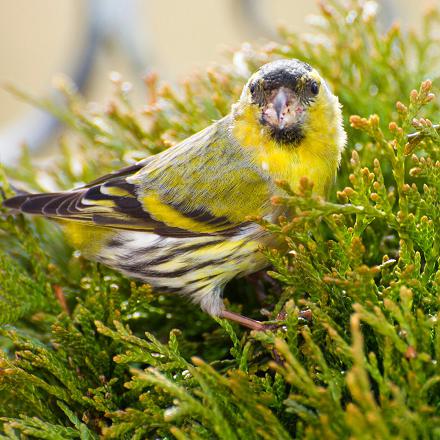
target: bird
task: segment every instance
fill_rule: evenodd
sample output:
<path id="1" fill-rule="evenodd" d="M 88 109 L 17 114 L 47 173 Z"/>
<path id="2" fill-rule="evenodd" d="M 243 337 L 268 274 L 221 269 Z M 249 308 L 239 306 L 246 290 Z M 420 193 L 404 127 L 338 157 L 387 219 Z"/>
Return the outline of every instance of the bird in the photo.
<path id="1" fill-rule="evenodd" d="M 232 320 L 248 328 L 258 330 L 265 329 L 264 323 L 228 310 L 223 305 L 222 294 L 225 286 L 231 279 L 248 275 L 266 268 L 270 264 L 260 249 L 283 247 L 279 237 L 265 229 L 256 218 L 277 222 L 284 209 L 271 203 L 272 197 L 284 194 L 277 181 L 286 181 L 294 191 L 304 176 L 312 182 L 315 195 L 326 197 L 335 179 L 346 140 L 340 103 L 318 71 L 307 63 L 296 59 L 279 59 L 263 65 L 248 79 L 237 102 L 232 104 L 230 113 L 199 132 L 166 150 L 99 178 L 84 186 L 67 191 L 33 194 L 19 194 L 4 201 L 4 206 L 19 212 L 45 216 L 59 223 L 73 247 L 80 250 L 84 257 L 97 261 L 126 275 L 149 284 L 157 291 L 184 295 L 211 315 Z"/>

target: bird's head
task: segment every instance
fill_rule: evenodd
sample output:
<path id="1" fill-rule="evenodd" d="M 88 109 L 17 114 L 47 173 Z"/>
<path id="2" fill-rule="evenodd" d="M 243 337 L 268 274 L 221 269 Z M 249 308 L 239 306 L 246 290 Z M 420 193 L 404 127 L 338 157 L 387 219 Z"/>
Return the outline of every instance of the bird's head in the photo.
<path id="1" fill-rule="evenodd" d="M 307 63 L 294 59 L 283 59 L 266 64 L 253 74 L 245 86 L 239 101 L 233 109 L 233 113 L 237 120 L 246 118 L 248 123 L 254 124 L 258 131 L 262 131 L 272 139 L 281 144 L 298 145 L 309 132 L 324 127 L 328 124 L 341 126 L 341 113 L 339 103 L 317 71 Z"/>

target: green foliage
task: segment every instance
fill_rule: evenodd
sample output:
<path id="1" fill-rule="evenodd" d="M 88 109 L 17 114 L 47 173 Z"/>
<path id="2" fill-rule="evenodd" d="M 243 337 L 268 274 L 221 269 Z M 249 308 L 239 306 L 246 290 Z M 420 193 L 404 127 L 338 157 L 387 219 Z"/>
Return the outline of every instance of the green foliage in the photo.
<path id="1" fill-rule="evenodd" d="M 285 239 L 287 252 L 265 251 L 273 266 L 268 274 L 280 284 L 264 283 L 267 296 L 261 303 L 247 280 L 233 282 L 226 296 L 231 306 L 261 320 L 260 309 L 271 319 L 285 315 L 282 328 L 253 334 L 219 319 L 218 323 L 182 298 L 153 294 L 148 286 L 137 284 L 108 269 L 85 260 L 66 245 L 58 229 L 47 221 L 7 215 L 0 216 L 0 439 L 42 438 L 53 439 L 81 438 L 274 439 L 304 438 L 313 439 L 440 438 L 440 274 L 439 270 L 440 216 L 440 135 L 432 123 L 438 122 L 439 104 L 433 93 L 439 87 L 439 41 L 434 32 L 440 23 L 439 12 L 430 9 L 424 17 L 421 36 L 403 32 L 396 26 L 381 34 L 370 2 L 330 2 L 322 6 L 314 35 L 303 36 L 281 30 L 281 41 L 258 49 L 245 48 L 234 57 L 235 62 L 192 78 L 175 91 L 152 75 L 146 78 L 148 105 L 138 111 L 131 106 L 127 84 L 114 74 L 115 96 L 103 109 L 87 105 L 64 78 L 58 85 L 66 103 L 60 108 L 49 102 L 35 101 L 65 122 L 69 129 L 55 162 L 46 173 L 36 173 L 26 150 L 19 168 L 5 170 L 9 180 L 43 191 L 48 182 L 64 190 L 172 145 L 227 113 L 245 81 L 245 72 L 275 57 L 299 57 L 318 68 L 342 101 L 350 140 L 332 198 L 327 202 L 312 195 L 312 184 L 304 180 L 298 195 L 281 182 L 287 194 L 272 201 L 291 208 L 292 216 L 264 226 Z M 3 190 L 8 196 L 13 193 L 3 175 Z M 310 321 L 300 318 L 300 311 L 309 310 Z"/>

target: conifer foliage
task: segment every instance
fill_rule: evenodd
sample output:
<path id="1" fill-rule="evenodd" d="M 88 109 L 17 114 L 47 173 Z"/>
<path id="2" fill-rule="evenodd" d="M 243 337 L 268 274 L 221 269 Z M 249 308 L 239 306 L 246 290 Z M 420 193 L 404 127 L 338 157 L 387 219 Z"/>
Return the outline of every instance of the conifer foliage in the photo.
<path id="1" fill-rule="evenodd" d="M 246 45 L 224 65 L 193 76 L 174 90 L 150 74 L 145 80 L 148 95 L 145 108 L 132 107 L 129 86 L 116 74 L 111 75 L 116 93 L 104 107 L 87 105 L 65 78 L 58 83 L 65 105 L 34 101 L 64 121 L 69 131 L 60 143 L 60 154 L 47 171 L 37 173 L 27 150 L 18 167 L 1 171 L 2 190 L 7 196 L 14 194 L 8 182 L 35 190 L 45 190 L 48 182 L 64 190 L 172 145 L 228 113 L 248 74 L 258 66 L 274 58 L 293 57 L 305 60 L 320 70 L 342 102 L 349 140 L 336 185 L 328 202 L 313 196 L 311 182 L 303 180 L 298 194 L 280 181 L 286 195 L 271 202 L 291 207 L 292 217 L 264 226 L 287 241 L 287 253 L 264 249 L 271 264 L 270 281 L 257 281 L 267 294 L 261 301 L 249 279 L 232 282 L 226 295 L 229 307 L 255 317 L 286 320 L 278 330 L 251 333 L 221 320 L 217 322 L 180 297 L 161 295 L 98 264 L 87 261 L 68 246 L 58 228 L 48 221 L 0 213 L 0 438 L 89 439 L 107 438 L 130 439 L 331 439 L 440 438 L 440 226 L 440 166 L 439 101 L 435 94 L 440 84 L 439 12 L 432 9 L 425 13 L 420 34 L 404 32 L 397 25 L 380 32 L 374 2 L 332 0 L 321 5 L 320 15 L 313 20 L 316 32 L 304 36 L 282 29 L 279 42 L 254 49 Z M 310 321 L 299 317 L 299 311 L 309 309 Z"/>

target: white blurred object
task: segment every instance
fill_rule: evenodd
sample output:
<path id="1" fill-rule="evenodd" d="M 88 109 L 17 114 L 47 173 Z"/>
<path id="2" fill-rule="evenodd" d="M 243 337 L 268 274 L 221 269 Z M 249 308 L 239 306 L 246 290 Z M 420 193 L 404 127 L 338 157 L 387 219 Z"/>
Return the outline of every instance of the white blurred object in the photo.
<path id="1" fill-rule="evenodd" d="M 44 112 L 35 109 L 30 111 L 24 116 L 11 123 L 0 130 L 0 163 L 5 164 L 14 164 L 20 156 L 22 144 L 26 144 L 32 150 L 38 149 L 41 145 L 47 141 L 53 131 L 57 126 L 57 121 L 50 115 Z"/>

